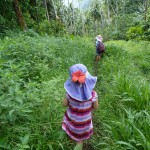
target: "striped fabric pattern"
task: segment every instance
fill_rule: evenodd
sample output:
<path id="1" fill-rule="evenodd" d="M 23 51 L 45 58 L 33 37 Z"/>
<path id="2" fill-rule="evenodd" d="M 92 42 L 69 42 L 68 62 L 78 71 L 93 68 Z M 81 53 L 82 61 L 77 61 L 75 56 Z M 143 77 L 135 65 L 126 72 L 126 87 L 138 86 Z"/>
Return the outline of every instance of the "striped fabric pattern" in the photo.
<path id="1" fill-rule="evenodd" d="M 98 99 L 98 96 L 96 92 L 94 90 L 92 93 L 92 98 L 90 100 L 82 102 L 75 99 L 74 99 L 67 94 L 66 95 L 67 100 L 68 98 L 69 103 L 69 107 L 68 107 L 64 116 L 63 122 L 62 125 L 63 130 L 70 136 L 73 140 L 78 141 L 84 140 L 89 138 L 93 133 L 92 115 L 92 103 Z"/>

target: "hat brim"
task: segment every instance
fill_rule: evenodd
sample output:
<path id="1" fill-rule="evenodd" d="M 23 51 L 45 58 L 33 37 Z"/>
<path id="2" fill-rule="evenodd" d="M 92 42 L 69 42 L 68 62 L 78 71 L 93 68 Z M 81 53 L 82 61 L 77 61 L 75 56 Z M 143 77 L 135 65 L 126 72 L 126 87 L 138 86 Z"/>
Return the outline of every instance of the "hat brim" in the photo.
<path id="1" fill-rule="evenodd" d="M 81 84 L 79 83 L 75 83 L 71 81 L 71 78 L 70 78 L 64 83 L 64 87 L 67 93 L 73 98 L 79 101 L 85 101 L 91 99 L 92 95 L 92 92 L 95 86 L 97 81 L 97 77 L 92 76 L 87 72 L 86 78 L 85 82 Z"/>
<path id="2" fill-rule="evenodd" d="M 101 38 L 100 40 L 97 36 L 96 39 L 97 41 L 101 41 Z"/>

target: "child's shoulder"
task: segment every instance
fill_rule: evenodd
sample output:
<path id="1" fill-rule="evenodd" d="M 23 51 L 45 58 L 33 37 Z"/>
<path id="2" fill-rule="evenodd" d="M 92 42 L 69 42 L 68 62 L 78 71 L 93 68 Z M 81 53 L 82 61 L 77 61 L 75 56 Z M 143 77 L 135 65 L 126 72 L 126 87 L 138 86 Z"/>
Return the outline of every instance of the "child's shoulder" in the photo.
<path id="1" fill-rule="evenodd" d="M 94 90 L 93 89 L 92 94 L 96 94 L 98 93 Z"/>
<path id="2" fill-rule="evenodd" d="M 66 98 L 69 100 L 77 101 L 78 103 L 78 100 L 77 100 L 72 97 L 66 92 Z"/>
<path id="3" fill-rule="evenodd" d="M 92 98 L 98 97 L 98 95 L 96 91 L 94 89 L 92 92 Z"/>

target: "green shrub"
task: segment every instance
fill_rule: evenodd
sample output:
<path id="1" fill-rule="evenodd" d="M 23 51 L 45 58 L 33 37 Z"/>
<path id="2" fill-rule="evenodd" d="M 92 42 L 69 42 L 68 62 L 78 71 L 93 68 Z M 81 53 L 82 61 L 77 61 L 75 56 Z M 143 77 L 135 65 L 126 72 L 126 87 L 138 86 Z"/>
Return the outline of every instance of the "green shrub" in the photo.
<path id="1" fill-rule="evenodd" d="M 38 25 L 37 25 L 35 30 L 40 34 L 43 35 L 47 34 L 48 35 L 61 35 L 65 34 L 65 29 L 63 25 L 60 21 L 56 20 L 52 20 L 49 22 L 46 20 L 42 22 Z"/>
<path id="2" fill-rule="evenodd" d="M 137 26 L 133 27 L 130 27 L 126 33 L 128 39 L 141 39 L 144 32 L 143 31 L 142 26 Z"/>

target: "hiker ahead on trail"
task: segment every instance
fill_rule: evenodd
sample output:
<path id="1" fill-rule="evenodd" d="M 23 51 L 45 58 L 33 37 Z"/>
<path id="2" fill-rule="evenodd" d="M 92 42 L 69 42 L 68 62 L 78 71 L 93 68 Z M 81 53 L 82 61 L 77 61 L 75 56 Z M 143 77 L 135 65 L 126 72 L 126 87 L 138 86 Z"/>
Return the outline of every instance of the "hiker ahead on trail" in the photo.
<path id="1" fill-rule="evenodd" d="M 64 116 L 63 122 L 62 125 L 63 130 L 68 134 L 70 138 L 77 142 L 77 147 L 80 146 L 82 147 L 83 143 L 83 140 L 87 139 L 91 138 L 90 137 L 93 133 L 92 114 L 92 110 L 98 108 L 98 97 L 97 92 L 93 90 L 95 86 L 97 81 L 97 77 L 92 76 L 88 71 L 86 67 L 82 64 L 74 64 L 76 65 L 71 66 L 69 70 L 69 74 L 70 76 L 68 80 L 64 83 L 64 87 L 66 91 L 66 95 L 64 101 L 63 100 L 63 105 L 68 107 Z"/>
<path id="2" fill-rule="evenodd" d="M 105 49 L 104 45 L 102 41 L 103 41 L 103 39 L 101 35 L 98 35 L 96 38 L 96 61 L 99 61 L 100 59 L 102 54 L 104 53 Z"/>

